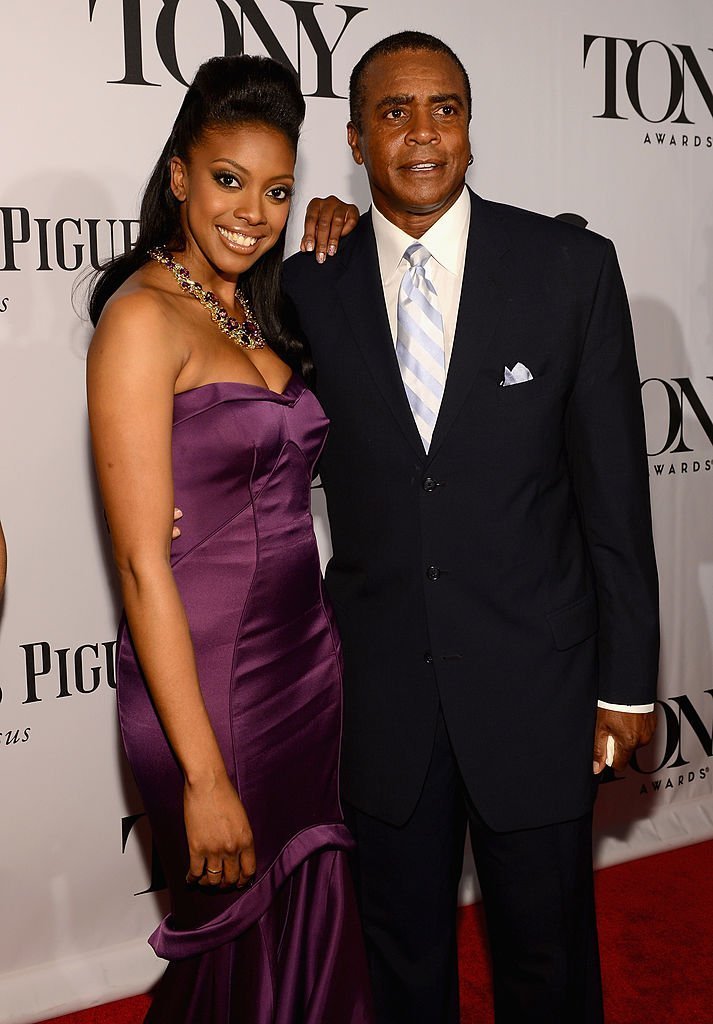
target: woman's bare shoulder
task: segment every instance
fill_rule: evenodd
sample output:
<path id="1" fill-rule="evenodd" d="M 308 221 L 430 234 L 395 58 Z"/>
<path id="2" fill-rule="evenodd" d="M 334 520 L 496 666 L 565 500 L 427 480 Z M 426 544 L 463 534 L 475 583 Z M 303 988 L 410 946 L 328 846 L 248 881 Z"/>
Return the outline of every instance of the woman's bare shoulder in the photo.
<path id="1" fill-rule="evenodd" d="M 161 276 L 154 273 L 157 267 L 147 266 L 139 269 L 111 296 L 102 312 L 89 347 L 88 360 L 89 370 L 103 364 L 114 371 L 118 361 L 136 368 L 145 364 L 147 370 L 153 368 L 161 373 L 166 372 L 175 379 L 187 360 L 190 353 L 180 330 L 180 304 L 182 296 L 163 286 Z"/>
<path id="2" fill-rule="evenodd" d="M 180 341 L 180 305 L 182 296 L 169 287 L 165 287 L 161 275 L 154 272 L 160 268 L 148 265 L 133 273 L 108 300 L 100 316 L 90 347 L 90 355 L 118 346 L 128 351 L 135 347 L 149 344 L 153 347 L 173 349 L 185 359 Z"/>
<path id="3" fill-rule="evenodd" d="M 163 282 L 154 272 L 157 268 L 146 266 L 133 273 L 110 298 L 103 310 L 97 326 L 97 331 L 109 329 L 118 330 L 145 328 L 159 330 L 175 317 L 177 296 L 175 292 L 162 286 Z"/>

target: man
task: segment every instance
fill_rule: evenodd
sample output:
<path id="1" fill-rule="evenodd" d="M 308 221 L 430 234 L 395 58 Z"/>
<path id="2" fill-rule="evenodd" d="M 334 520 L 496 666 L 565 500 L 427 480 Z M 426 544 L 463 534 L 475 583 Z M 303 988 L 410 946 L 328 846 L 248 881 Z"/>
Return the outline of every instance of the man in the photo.
<path id="1" fill-rule="evenodd" d="M 437 1024 L 458 1021 L 455 909 L 466 822 L 470 828 L 492 950 L 497 1021 L 571 1023 L 603 1020 L 592 890 L 591 814 L 596 782 L 607 756 L 621 770 L 636 747 L 651 740 L 658 651 L 657 579 L 653 553 L 642 410 L 629 312 L 613 245 L 592 232 L 481 199 L 466 188 L 471 100 L 467 73 L 453 51 L 431 36 L 406 31 L 383 41 L 364 54 L 351 75 L 348 138 L 354 160 L 367 168 L 374 206 L 324 266 L 302 253 L 285 264 L 286 285 L 312 346 L 319 396 L 333 424 L 321 463 L 334 551 L 325 575 L 345 647 L 342 783 L 346 815 L 357 841 L 355 871 L 380 1024 Z"/>

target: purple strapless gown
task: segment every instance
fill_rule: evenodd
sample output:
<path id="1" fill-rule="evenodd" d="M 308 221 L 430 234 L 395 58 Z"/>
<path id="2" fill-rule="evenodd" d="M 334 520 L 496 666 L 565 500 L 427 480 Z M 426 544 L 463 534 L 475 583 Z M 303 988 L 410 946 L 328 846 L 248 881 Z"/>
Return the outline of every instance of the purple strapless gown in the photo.
<path id="1" fill-rule="evenodd" d="M 170 961 L 146 1021 L 174 1024 L 367 1024 L 372 1020 L 362 936 L 345 855 L 353 842 L 342 820 L 337 788 L 341 721 L 341 655 L 333 615 L 325 597 L 310 510 L 311 475 L 329 425 L 314 395 L 293 375 L 283 396 L 253 385 L 234 383 L 209 384 L 175 396 L 172 461 L 176 503 L 184 512 L 181 537 L 173 543 L 172 568 L 188 615 L 202 693 L 230 776 L 244 804 L 253 829 L 257 861 L 255 884 L 242 892 L 205 892 L 185 887 L 188 854 L 183 817 L 183 778 L 148 695 L 125 623 L 119 630 L 117 687 L 121 727 L 127 754 L 144 801 L 171 893 L 171 913 L 149 939 L 158 955 Z"/>

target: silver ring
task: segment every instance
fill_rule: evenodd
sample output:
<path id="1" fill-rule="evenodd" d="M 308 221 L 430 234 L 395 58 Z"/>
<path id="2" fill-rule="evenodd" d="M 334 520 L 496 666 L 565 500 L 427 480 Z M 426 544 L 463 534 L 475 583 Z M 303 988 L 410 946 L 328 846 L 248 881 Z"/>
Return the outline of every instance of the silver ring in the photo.
<path id="1" fill-rule="evenodd" d="M 220 874 L 224 873 L 222 868 L 220 869 L 206 869 L 206 873 L 213 874 Z"/>

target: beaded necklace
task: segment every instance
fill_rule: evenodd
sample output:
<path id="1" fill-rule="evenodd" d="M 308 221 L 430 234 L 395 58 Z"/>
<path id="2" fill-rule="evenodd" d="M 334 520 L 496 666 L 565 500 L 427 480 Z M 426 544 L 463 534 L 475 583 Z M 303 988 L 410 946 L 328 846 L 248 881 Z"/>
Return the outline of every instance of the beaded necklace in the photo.
<path id="1" fill-rule="evenodd" d="M 164 247 L 157 247 L 150 250 L 148 254 L 150 258 L 163 265 L 172 272 L 182 290 L 193 297 L 208 310 L 212 319 L 223 333 L 239 346 L 249 349 L 257 349 L 265 347 L 266 343 L 259 326 L 241 290 L 236 285 L 235 296 L 244 313 L 245 319 L 241 322 L 229 314 L 212 292 L 204 289 L 201 284 L 191 279 L 187 269 L 176 261 Z"/>

